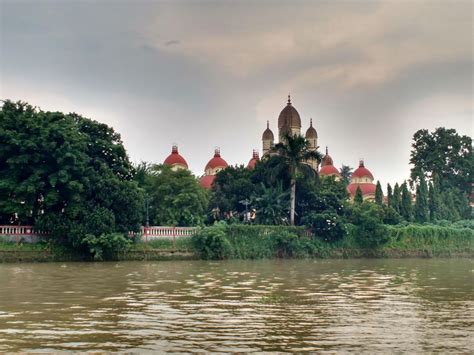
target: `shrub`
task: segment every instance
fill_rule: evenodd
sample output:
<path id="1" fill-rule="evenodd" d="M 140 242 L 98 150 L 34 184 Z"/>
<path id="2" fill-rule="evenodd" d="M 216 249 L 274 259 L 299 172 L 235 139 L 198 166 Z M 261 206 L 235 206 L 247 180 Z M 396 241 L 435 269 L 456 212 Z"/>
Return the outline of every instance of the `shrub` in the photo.
<path id="1" fill-rule="evenodd" d="M 305 225 L 311 226 L 313 233 L 322 240 L 332 242 L 342 239 L 346 234 L 346 229 L 344 224 L 342 220 L 342 216 L 332 212 L 327 212 L 323 213 L 312 213 L 306 216 L 303 221 Z"/>
<path id="2" fill-rule="evenodd" d="M 226 259 L 231 257 L 232 251 L 231 245 L 226 235 L 224 227 L 219 225 L 200 229 L 197 233 L 193 235 L 192 240 L 193 246 L 198 255 L 203 259 Z"/>
<path id="3" fill-rule="evenodd" d="M 132 242 L 128 238 L 121 234 L 115 233 L 110 234 L 104 234 L 97 236 L 91 234 L 87 234 L 82 240 L 82 244 L 87 248 L 89 252 L 96 261 L 115 259 L 118 253 L 126 251 Z"/>
<path id="4" fill-rule="evenodd" d="M 379 206 L 369 202 L 365 202 L 359 205 L 354 205 L 351 217 L 351 222 L 356 226 L 352 230 L 354 234 L 354 238 L 359 245 L 364 248 L 376 248 L 381 246 L 387 242 L 389 238 L 386 228 L 383 223 L 383 211 Z"/>

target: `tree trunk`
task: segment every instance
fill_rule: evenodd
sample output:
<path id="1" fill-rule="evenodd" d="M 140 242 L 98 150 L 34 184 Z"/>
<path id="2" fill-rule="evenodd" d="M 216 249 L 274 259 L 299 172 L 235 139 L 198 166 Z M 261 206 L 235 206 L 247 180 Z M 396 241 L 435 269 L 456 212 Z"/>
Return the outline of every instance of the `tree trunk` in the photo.
<path id="1" fill-rule="evenodd" d="M 290 224 L 293 225 L 295 224 L 295 209 L 296 189 L 296 181 L 295 179 L 291 179 L 290 185 L 291 185 L 290 204 Z"/>

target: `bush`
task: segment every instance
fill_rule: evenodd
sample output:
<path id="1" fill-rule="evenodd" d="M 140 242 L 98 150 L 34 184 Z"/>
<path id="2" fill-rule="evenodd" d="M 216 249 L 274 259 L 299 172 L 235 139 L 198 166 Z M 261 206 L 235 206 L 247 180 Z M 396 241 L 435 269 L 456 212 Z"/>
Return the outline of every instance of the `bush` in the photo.
<path id="1" fill-rule="evenodd" d="M 97 236 L 91 234 L 87 234 L 82 240 L 82 244 L 87 248 L 89 252 L 96 261 L 108 260 L 116 258 L 118 253 L 126 251 L 131 244 L 131 240 L 121 234 L 114 233 L 112 234 L 104 234 Z"/>
<path id="2" fill-rule="evenodd" d="M 323 213 L 312 213 L 306 216 L 303 221 L 305 225 L 311 226 L 313 233 L 322 240 L 329 242 L 332 242 L 340 240 L 347 234 L 346 229 L 341 216 L 335 213 L 329 212 Z"/>
<path id="3" fill-rule="evenodd" d="M 351 221 L 355 227 L 351 229 L 354 234 L 354 238 L 359 246 L 366 248 L 378 248 L 387 242 L 389 238 L 386 228 L 383 223 L 383 211 L 381 207 L 370 202 L 365 202 L 358 205 L 354 205 L 351 216 Z"/>
<path id="4" fill-rule="evenodd" d="M 231 257 L 232 251 L 231 245 L 228 239 L 227 239 L 224 227 L 219 225 L 200 229 L 197 233 L 193 235 L 192 239 L 193 247 L 201 259 L 215 259 L 222 260 Z"/>

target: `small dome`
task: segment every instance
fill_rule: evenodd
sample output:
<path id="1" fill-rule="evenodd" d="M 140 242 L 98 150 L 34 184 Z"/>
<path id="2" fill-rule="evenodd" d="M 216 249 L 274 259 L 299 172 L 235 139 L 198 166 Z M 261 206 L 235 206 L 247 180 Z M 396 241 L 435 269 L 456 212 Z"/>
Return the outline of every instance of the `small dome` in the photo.
<path id="1" fill-rule="evenodd" d="M 310 126 L 306 132 L 306 136 L 305 134 L 306 139 L 317 139 L 318 137 L 317 132 L 313 126 L 312 125 L 312 119 L 310 119 Z"/>
<path id="2" fill-rule="evenodd" d="M 326 153 L 322 159 L 321 166 L 323 167 L 329 165 L 333 165 L 333 161 L 332 157 L 328 154 L 328 148 L 326 145 Z"/>
<path id="3" fill-rule="evenodd" d="M 200 186 L 206 189 L 211 189 L 215 178 L 215 175 L 205 175 L 200 178 Z"/>
<path id="4" fill-rule="evenodd" d="M 265 131 L 263 132 L 262 139 L 264 141 L 274 141 L 274 136 L 273 132 L 269 129 L 269 122 L 267 119 L 267 127 Z"/>
<path id="5" fill-rule="evenodd" d="M 296 109 L 292 106 L 291 102 L 291 98 L 289 94 L 288 97 L 288 101 L 287 105 L 281 112 L 278 119 L 278 129 L 283 130 L 281 129 L 288 128 L 301 128 L 301 121 L 300 116 Z"/>
<path id="6" fill-rule="evenodd" d="M 250 169 L 254 169 L 256 165 L 256 163 L 260 160 L 259 157 L 258 151 L 254 150 L 253 153 L 252 159 L 248 162 L 247 168 Z"/>
<path id="7" fill-rule="evenodd" d="M 163 164 L 171 166 L 178 166 L 183 167 L 187 169 L 188 165 L 186 161 L 178 152 L 178 147 L 175 145 L 173 145 L 171 154 L 166 158 Z"/>
<path id="8" fill-rule="evenodd" d="M 322 166 L 319 172 L 320 176 L 341 176 L 339 170 L 331 164 L 332 165 L 328 165 Z"/>
<path id="9" fill-rule="evenodd" d="M 353 172 L 352 177 L 353 178 L 359 178 L 368 177 L 373 180 L 374 178 L 372 174 L 364 165 L 364 161 L 362 160 L 360 160 L 359 167 Z"/>
<path id="10" fill-rule="evenodd" d="M 352 195 L 350 196 L 355 196 L 357 189 L 357 187 L 359 187 L 361 191 L 363 196 L 368 195 L 375 194 L 376 186 L 375 184 L 371 183 L 352 183 L 347 186 L 347 191 Z"/>
<path id="11" fill-rule="evenodd" d="M 221 158 L 219 149 L 216 149 L 215 152 L 214 156 L 207 164 L 205 168 L 205 170 L 210 169 L 223 168 L 221 169 L 228 167 L 228 166 L 227 162 L 223 159 Z"/>

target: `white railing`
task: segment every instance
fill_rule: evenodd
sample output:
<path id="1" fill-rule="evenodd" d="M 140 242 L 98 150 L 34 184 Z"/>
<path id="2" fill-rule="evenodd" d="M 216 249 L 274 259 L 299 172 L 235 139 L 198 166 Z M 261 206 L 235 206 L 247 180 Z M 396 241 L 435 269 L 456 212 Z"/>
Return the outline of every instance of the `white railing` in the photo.
<path id="1" fill-rule="evenodd" d="M 197 227 L 180 227 L 158 226 L 152 226 L 148 227 L 143 227 L 142 229 L 143 239 L 151 239 L 163 237 L 189 237 L 193 235 L 197 229 Z"/>
<path id="2" fill-rule="evenodd" d="M 33 226 L 24 226 L 4 225 L 0 225 L 0 235 L 19 236 L 45 235 L 43 234 L 46 234 L 40 231 L 36 231 Z"/>

